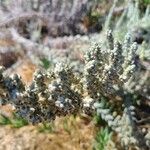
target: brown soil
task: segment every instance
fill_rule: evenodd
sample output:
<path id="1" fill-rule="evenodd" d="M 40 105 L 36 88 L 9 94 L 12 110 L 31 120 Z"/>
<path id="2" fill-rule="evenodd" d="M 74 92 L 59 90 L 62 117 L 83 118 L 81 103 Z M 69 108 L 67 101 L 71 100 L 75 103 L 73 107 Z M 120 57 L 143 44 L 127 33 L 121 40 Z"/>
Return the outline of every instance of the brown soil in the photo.
<path id="1" fill-rule="evenodd" d="M 39 132 L 39 126 L 34 126 L 30 125 L 22 127 L 23 128 L 16 129 L 9 126 L 0 126 L 0 150 L 55 150 L 88 150 L 92 149 L 92 142 L 94 134 L 94 125 L 89 120 L 85 119 L 81 119 L 80 117 L 76 117 L 74 120 L 72 116 L 71 116 L 66 118 L 67 117 L 57 119 L 54 121 L 55 127 L 54 131 L 51 133 L 47 133 Z M 64 126 L 64 122 L 66 125 L 66 119 L 67 121 L 67 130 Z"/>

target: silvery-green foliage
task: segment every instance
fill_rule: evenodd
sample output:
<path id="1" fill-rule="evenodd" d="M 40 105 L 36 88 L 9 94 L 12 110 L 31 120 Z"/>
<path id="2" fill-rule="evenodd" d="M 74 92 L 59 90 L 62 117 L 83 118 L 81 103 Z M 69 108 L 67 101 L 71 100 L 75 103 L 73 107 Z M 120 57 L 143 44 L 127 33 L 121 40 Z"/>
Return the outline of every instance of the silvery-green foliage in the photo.
<path id="1" fill-rule="evenodd" d="M 60 64 L 58 64 L 55 69 L 54 71 L 55 75 L 55 77 L 54 79 L 49 86 L 50 95 L 49 99 L 48 97 L 49 102 L 54 101 L 56 106 L 60 108 L 59 112 L 57 112 L 61 114 L 60 115 L 64 114 L 64 115 L 66 114 L 78 112 L 81 107 L 81 103 L 82 97 L 80 89 L 80 80 L 76 77 L 72 71 L 72 69 L 68 66 Z"/>
<path id="2" fill-rule="evenodd" d="M 133 101 L 132 94 L 131 90 L 127 85 L 139 72 L 140 67 L 136 52 L 137 50 L 137 44 L 132 41 L 128 35 L 122 43 L 115 40 L 110 30 L 109 32 L 108 30 L 107 37 L 106 47 L 100 46 L 99 44 L 95 44 L 85 55 L 85 62 L 83 74 L 77 75 L 69 65 L 61 63 L 56 65 L 53 70 L 44 72 L 38 70 L 34 75 L 33 81 L 30 86 L 25 86 L 22 82 L 20 77 L 16 75 L 12 77 L 6 76 L 3 75 L 3 68 L 0 69 L 0 97 L 3 104 L 9 103 L 13 105 L 18 115 L 26 119 L 30 122 L 35 123 L 54 120 L 56 116 L 64 116 L 68 114 L 75 114 L 81 112 L 86 112 L 89 116 L 92 112 L 96 111 L 107 124 L 117 133 L 121 140 L 121 145 L 124 147 L 130 147 L 130 146 L 148 149 L 148 134 L 143 134 L 138 128 L 136 121 L 135 107 Z M 145 82 L 141 84 L 145 87 Z M 98 101 L 103 98 L 105 99 L 102 101 Z"/>
<path id="3" fill-rule="evenodd" d="M 137 141 L 135 137 L 133 135 L 132 137 L 133 129 L 130 123 L 130 119 L 126 112 L 126 108 L 122 113 L 123 113 L 121 117 L 120 113 L 115 110 L 114 112 L 113 110 L 114 108 L 110 106 L 103 100 L 101 100 L 101 101 L 94 104 L 94 106 L 96 109 L 97 110 L 97 114 L 101 116 L 101 118 L 107 122 L 109 127 L 113 128 L 111 129 L 118 133 L 118 135 L 121 140 L 121 145 L 126 147 L 129 146 L 129 148 L 132 144 L 137 145 Z"/>
<path id="4" fill-rule="evenodd" d="M 83 77 L 78 78 L 73 72 L 71 68 L 70 69 L 66 66 L 62 67 L 63 66 L 57 65 L 56 67 L 49 77 L 46 72 L 46 74 L 41 72 L 36 73 L 34 77 L 33 82 L 29 87 L 25 87 L 25 89 L 21 91 L 21 87 L 15 87 L 22 84 L 14 84 L 14 78 L 4 77 L 1 71 L 2 80 L 6 81 L 1 83 L 2 89 L 6 89 L 8 93 L 13 99 L 17 99 L 17 96 L 22 97 L 27 97 L 24 99 L 34 99 L 36 104 L 39 98 L 39 102 L 41 102 L 50 99 L 48 103 L 53 105 L 53 102 L 63 109 L 65 107 L 60 103 L 62 102 L 67 104 L 71 102 L 73 98 L 75 102 L 73 105 L 79 105 L 77 101 L 81 101 L 82 97 L 84 96 L 86 100 L 86 95 L 95 100 L 101 96 L 112 95 L 116 93 L 117 89 L 123 85 L 132 75 L 136 67 L 134 63 L 136 47 L 135 43 L 129 45 L 129 52 L 130 56 L 126 60 L 122 53 L 125 48 L 123 48 L 122 44 L 118 42 L 114 42 L 113 36 L 109 30 L 108 35 L 108 50 L 102 50 L 98 44 L 96 45 L 89 51 L 85 57 L 85 65 L 84 70 Z M 11 86 L 14 87 L 13 92 L 16 91 L 16 95 L 12 97 L 12 89 L 10 89 Z M 48 84 L 45 83 L 46 77 L 51 78 Z M 21 82 L 18 77 L 17 82 Z M 33 103 L 30 100 L 29 103 Z M 69 110 L 71 106 L 70 105 Z M 23 99 L 25 98 L 20 98 Z M 18 101 L 13 101 L 16 102 Z M 40 106 L 41 108 L 41 103 Z"/>
<path id="5" fill-rule="evenodd" d="M 119 39 L 122 39 L 127 32 L 132 33 L 132 35 L 134 39 L 135 40 L 140 37 L 142 37 L 145 41 L 149 42 L 149 37 L 148 39 L 150 32 L 150 20 L 149 22 L 150 14 L 150 8 L 148 4 L 147 7 L 144 13 L 139 9 L 139 0 L 136 1 L 128 0 L 125 8 L 124 9 L 123 14 L 122 12 L 121 16 L 115 24 L 114 22 L 114 28 L 113 26 L 114 32 Z"/>
<path id="6" fill-rule="evenodd" d="M 126 146 L 137 145 L 140 147 L 145 147 L 146 143 L 141 140 L 145 136 L 141 132 L 137 130 L 135 113 L 133 108 L 133 104 L 132 97 L 129 97 L 131 91 L 130 86 L 127 86 L 130 81 L 133 83 L 133 79 L 140 73 L 140 66 L 139 61 L 136 54 L 137 48 L 137 44 L 132 42 L 128 34 L 122 44 L 114 40 L 110 30 L 107 35 L 107 43 L 108 47 L 104 50 L 97 44 L 88 52 L 85 58 L 86 63 L 85 64 L 84 76 L 83 80 L 85 93 L 87 93 L 87 97 L 85 99 L 85 105 L 86 110 L 85 112 L 91 108 L 94 110 L 93 106 L 96 108 L 97 112 L 108 124 L 115 132 L 118 132 L 122 142 L 122 145 Z M 113 107 L 106 107 L 102 102 L 98 102 L 99 97 L 106 97 L 106 101 Z M 116 98 L 116 94 L 123 98 L 121 102 Z M 140 84 L 136 79 L 136 85 Z M 142 85 L 145 85 L 144 81 Z"/>
<path id="7" fill-rule="evenodd" d="M 93 46 L 90 51 L 86 53 L 85 59 L 84 76 L 83 81 L 88 94 L 89 96 L 90 94 L 91 98 L 96 98 L 100 96 L 101 95 L 105 96 L 109 94 L 113 94 L 116 90 L 117 87 L 122 87 L 125 82 L 127 82 L 133 74 L 133 73 L 136 69 L 135 59 L 136 57 L 137 44 L 136 43 L 132 43 L 129 39 L 125 39 L 124 45 L 117 41 L 114 41 L 111 31 L 109 31 L 107 35 L 107 42 L 108 46 L 107 49 L 103 49 L 97 44 Z"/>
<path id="8" fill-rule="evenodd" d="M 18 115 L 22 117 L 27 119 L 30 122 L 35 123 L 43 121 L 52 120 L 56 117 L 56 113 L 58 116 L 62 114 L 62 116 L 67 114 L 76 113 L 81 109 L 82 89 L 80 86 L 80 80 L 75 76 L 74 75 L 71 68 L 64 65 L 62 68 L 62 65 L 57 65 L 53 73 L 46 72 L 48 73 L 43 73 L 40 71 L 35 72 L 34 76 L 33 81 L 30 86 L 26 87 L 23 84 L 20 79 L 17 75 L 14 77 L 7 77 L 3 76 L 2 71 L 3 71 L 1 68 L 1 81 L 0 79 L 1 98 L 2 104 L 11 103 L 15 108 Z"/>

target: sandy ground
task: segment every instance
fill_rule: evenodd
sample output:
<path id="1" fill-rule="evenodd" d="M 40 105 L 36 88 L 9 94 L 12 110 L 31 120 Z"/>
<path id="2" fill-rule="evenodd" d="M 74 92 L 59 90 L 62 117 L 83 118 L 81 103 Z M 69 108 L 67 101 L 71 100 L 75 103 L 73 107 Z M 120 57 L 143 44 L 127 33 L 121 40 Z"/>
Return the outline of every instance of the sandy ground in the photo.
<path id="1" fill-rule="evenodd" d="M 75 118 L 77 119 L 72 119 L 72 117 L 66 117 L 64 118 L 60 118 L 55 121 L 54 120 L 55 127 L 54 131 L 50 133 L 46 133 L 42 132 L 39 131 L 40 126 L 34 126 L 30 125 L 19 128 L 20 129 L 13 128 L 9 125 L 5 126 L 0 126 L 0 150 L 91 150 L 92 148 L 93 137 L 95 133 L 94 124 L 87 119 L 82 119 L 79 117 Z M 65 123 L 66 125 L 66 121 L 67 119 L 67 130 L 63 123 Z"/>

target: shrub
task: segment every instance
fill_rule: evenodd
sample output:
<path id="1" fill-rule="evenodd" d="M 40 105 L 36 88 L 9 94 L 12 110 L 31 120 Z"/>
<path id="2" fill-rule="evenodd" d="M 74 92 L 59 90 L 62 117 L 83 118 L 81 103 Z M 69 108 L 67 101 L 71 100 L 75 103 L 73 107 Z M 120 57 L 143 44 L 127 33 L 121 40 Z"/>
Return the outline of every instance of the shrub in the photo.
<path id="1" fill-rule="evenodd" d="M 45 72 L 37 71 L 34 75 L 33 81 L 30 86 L 25 86 L 18 74 L 11 77 L 3 75 L 3 66 L 0 70 L 0 79 L 1 103 L 4 104 L 11 103 L 15 108 L 16 113 L 21 117 L 26 119 L 34 124 L 40 122 L 51 121 L 57 116 L 64 116 L 68 114 L 75 114 L 81 112 L 87 113 L 90 116 L 95 110 L 113 131 L 118 133 L 121 140 L 121 145 L 125 147 L 133 146 L 147 149 L 148 147 L 145 136 L 137 127 L 135 113 L 136 108 L 134 105 L 132 95 L 136 90 L 131 89 L 129 85 L 134 82 L 135 78 L 140 72 L 140 63 L 136 56 L 137 44 L 132 42 L 131 38 L 127 36 L 122 44 L 114 39 L 112 34 L 109 30 L 107 37 L 106 49 L 102 49 L 99 44 L 95 44 L 87 53 L 85 56 L 85 63 L 83 75 L 77 75 L 68 64 L 57 64 L 54 70 Z M 138 89 L 140 92 L 141 88 Z"/>

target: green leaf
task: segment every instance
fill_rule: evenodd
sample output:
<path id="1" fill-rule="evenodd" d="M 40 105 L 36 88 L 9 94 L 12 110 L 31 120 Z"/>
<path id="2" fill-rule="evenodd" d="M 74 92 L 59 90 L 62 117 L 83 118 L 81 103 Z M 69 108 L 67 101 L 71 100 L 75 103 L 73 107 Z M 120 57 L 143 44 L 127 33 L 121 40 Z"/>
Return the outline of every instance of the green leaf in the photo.
<path id="1" fill-rule="evenodd" d="M 94 146 L 93 149 L 96 150 L 105 150 L 105 147 L 110 139 L 111 139 L 112 134 L 109 129 L 108 127 L 104 128 L 101 128 L 101 129 L 97 134 L 95 138 Z"/>
<path id="2" fill-rule="evenodd" d="M 46 69 L 50 68 L 51 64 L 51 63 L 48 59 L 44 58 L 41 59 L 42 65 L 45 69 Z"/>

